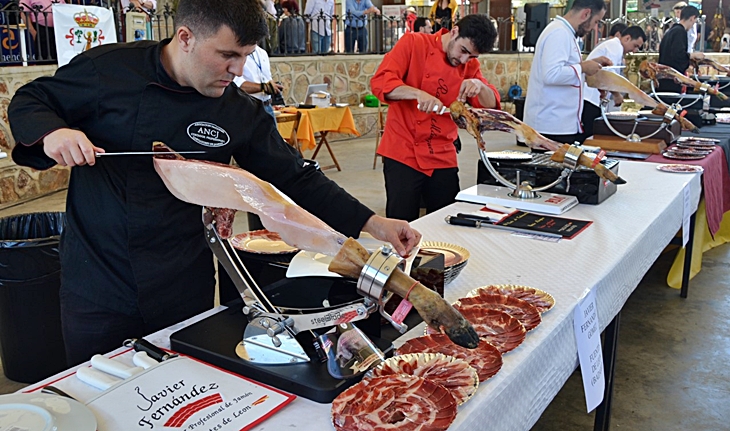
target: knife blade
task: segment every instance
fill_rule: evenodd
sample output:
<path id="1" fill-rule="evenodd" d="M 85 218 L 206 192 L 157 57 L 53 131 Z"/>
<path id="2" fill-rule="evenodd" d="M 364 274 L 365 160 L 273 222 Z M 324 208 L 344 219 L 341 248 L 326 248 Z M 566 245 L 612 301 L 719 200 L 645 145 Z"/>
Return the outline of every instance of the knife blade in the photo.
<path id="1" fill-rule="evenodd" d="M 145 151 L 142 152 L 115 152 L 95 153 L 95 157 L 108 156 L 126 156 L 149 155 L 154 155 L 177 154 L 182 154 L 180 155 L 189 154 L 202 154 L 206 151 L 191 151 L 169 152 L 163 152 Z"/>
<path id="2" fill-rule="evenodd" d="M 433 111 L 433 113 L 439 115 L 450 114 L 450 110 L 448 107 L 444 106 L 443 106 L 439 111 L 438 106 L 434 106 Z M 420 104 L 419 105 L 418 103 L 417 108 L 420 109 Z"/>

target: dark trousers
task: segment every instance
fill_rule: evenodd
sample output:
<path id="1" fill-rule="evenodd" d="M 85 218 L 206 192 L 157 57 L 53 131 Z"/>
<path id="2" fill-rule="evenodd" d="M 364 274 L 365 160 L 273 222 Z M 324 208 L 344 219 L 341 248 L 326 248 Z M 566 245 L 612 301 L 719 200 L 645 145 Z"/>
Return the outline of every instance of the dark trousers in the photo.
<path id="1" fill-rule="evenodd" d="M 91 359 L 94 354 L 103 354 L 122 346 L 123 341 L 129 338 L 140 338 L 200 313 L 210 308 L 213 304 L 198 304 L 197 309 L 182 310 L 169 310 L 160 316 L 148 321 L 144 320 L 141 315 L 126 315 L 99 305 L 77 295 L 61 290 L 61 315 L 62 327 L 68 367 L 74 366 Z M 197 306 L 191 304 L 194 309 Z"/>
<path id="2" fill-rule="evenodd" d="M 460 189 L 459 185 L 458 168 L 436 169 L 430 177 L 406 165 L 391 159 L 384 157 L 384 165 L 383 170 L 384 174 L 387 200 L 386 211 L 386 217 L 411 221 L 418 218 L 422 199 L 425 203 L 427 213 L 433 212 L 454 202 L 456 196 Z"/>
<path id="3" fill-rule="evenodd" d="M 344 33 L 345 41 L 345 51 L 349 53 L 354 52 L 354 46 L 357 41 L 358 51 L 359 53 L 363 53 L 367 52 L 368 48 L 368 31 L 366 27 L 356 27 L 346 26 Z"/>
<path id="4" fill-rule="evenodd" d="M 588 101 L 584 101 L 582 115 L 581 120 L 584 130 L 582 143 L 586 138 L 593 136 L 594 123 L 597 118 L 601 117 L 601 108 Z"/>

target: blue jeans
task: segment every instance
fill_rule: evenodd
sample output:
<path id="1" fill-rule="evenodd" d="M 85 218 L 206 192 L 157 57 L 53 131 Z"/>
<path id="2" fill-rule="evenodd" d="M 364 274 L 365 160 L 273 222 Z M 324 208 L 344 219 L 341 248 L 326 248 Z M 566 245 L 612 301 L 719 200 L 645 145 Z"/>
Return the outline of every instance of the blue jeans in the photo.
<path id="1" fill-rule="evenodd" d="M 275 119 L 276 119 L 276 117 L 272 106 L 270 104 L 268 105 L 264 105 L 264 110 Z"/>
<path id="2" fill-rule="evenodd" d="M 321 35 L 314 31 L 311 31 L 311 44 L 313 53 L 328 53 L 330 48 L 331 42 L 331 36 L 327 35 Z"/>
<path id="3" fill-rule="evenodd" d="M 345 43 L 345 51 L 349 53 L 354 52 L 355 41 L 357 43 L 359 53 L 364 53 L 368 51 L 368 31 L 366 27 L 355 27 L 347 26 L 344 31 Z"/>

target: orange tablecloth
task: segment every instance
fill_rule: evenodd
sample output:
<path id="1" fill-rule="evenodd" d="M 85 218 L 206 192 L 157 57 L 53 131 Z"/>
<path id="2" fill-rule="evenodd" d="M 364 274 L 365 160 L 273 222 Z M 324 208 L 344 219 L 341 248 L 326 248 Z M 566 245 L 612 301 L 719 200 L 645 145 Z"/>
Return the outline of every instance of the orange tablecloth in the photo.
<path id="1" fill-rule="evenodd" d="M 286 107 L 281 111 L 285 113 L 292 113 L 301 112 L 301 116 L 297 132 L 297 138 L 302 150 L 313 149 L 316 147 L 315 133 L 325 131 L 329 132 L 348 133 L 356 136 L 360 136 L 355 124 L 351 111 L 348 107 L 335 107 L 304 109 L 299 109 L 291 107 Z M 287 138 L 291 135 L 293 123 L 278 123 L 278 130 L 283 137 Z"/>

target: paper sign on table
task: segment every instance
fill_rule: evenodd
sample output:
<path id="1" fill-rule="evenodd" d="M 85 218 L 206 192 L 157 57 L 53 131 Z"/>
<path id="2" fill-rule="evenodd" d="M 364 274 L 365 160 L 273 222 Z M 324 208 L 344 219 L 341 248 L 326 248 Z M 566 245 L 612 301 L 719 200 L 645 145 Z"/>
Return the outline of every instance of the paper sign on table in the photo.
<path id="1" fill-rule="evenodd" d="M 590 291 L 583 300 L 579 303 L 574 312 L 574 331 L 578 348 L 578 353 L 586 400 L 587 409 L 589 413 L 593 410 L 603 401 L 605 385 L 600 330 L 595 295 L 594 291 Z"/>
<path id="2" fill-rule="evenodd" d="M 293 400 L 295 396 L 277 390 L 186 357 L 178 357 L 164 362 L 126 380 L 86 403 L 98 419 L 98 431 L 164 430 L 209 430 L 232 431 L 246 430 L 265 419 Z"/>

